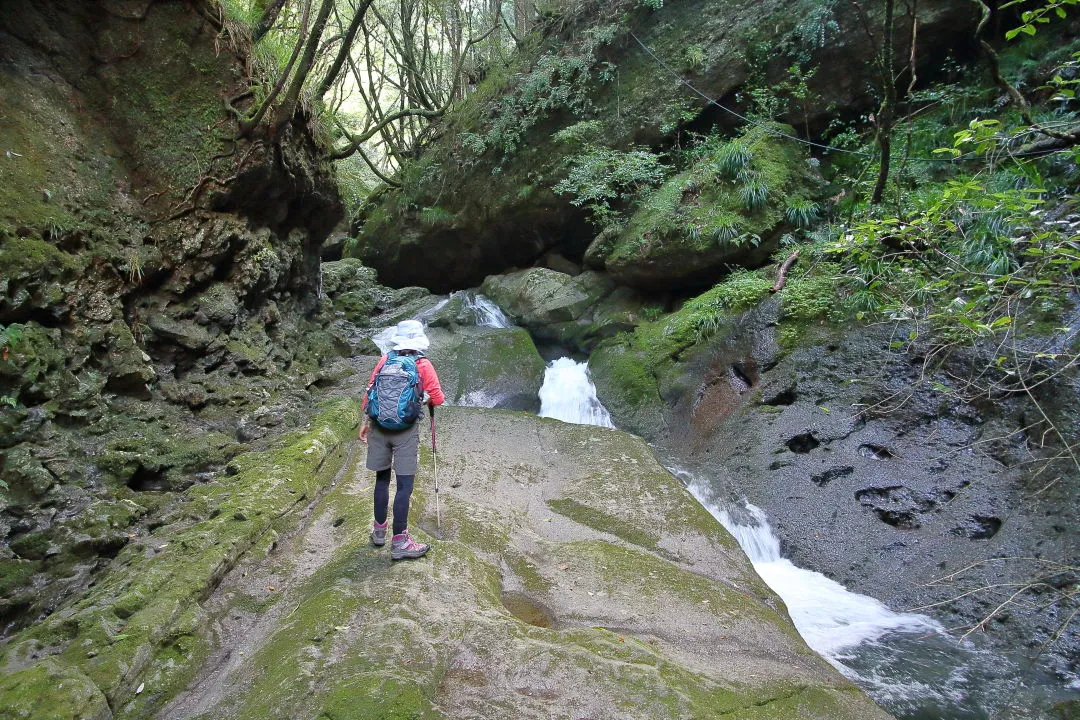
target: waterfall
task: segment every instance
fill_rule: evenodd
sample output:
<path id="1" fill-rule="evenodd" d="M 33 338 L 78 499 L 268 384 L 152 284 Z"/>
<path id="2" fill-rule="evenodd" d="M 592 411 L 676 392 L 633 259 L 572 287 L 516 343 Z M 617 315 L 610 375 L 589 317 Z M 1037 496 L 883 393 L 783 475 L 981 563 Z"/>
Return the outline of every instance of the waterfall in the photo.
<path id="1" fill-rule="evenodd" d="M 579 363 L 567 357 L 562 357 L 548 364 L 539 394 L 541 403 L 540 416 L 553 418 L 572 423 L 595 425 L 612 428 L 614 427 L 609 414 L 597 398 L 595 387 L 589 377 L 587 363 Z"/>
<path id="2" fill-rule="evenodd" d="M 480 327 L 501 328 L 511 328 L 513 324 L 500 308 L 489 299 L 481 294 L 470 291 L 456 291 L 449 296 L 438 300 L 435 304 L 411 317 L 427 325 L 429 320 L 453 298 L 459 295 L 463 296 L 463 308 L 475 318 L 475 324 Z M 391 326 L 381 330 L 370 338 L 383 354 L 387 353 L 391 348 L 390 339 L 393 334 L 395 326 Z"/>
<path id="3" fill-rule="evenodd" d="M 469 291 L 464 292 L 464 307 L 476 315 L 476 324 L 481 327 L 502 328 L 511 328 L 513 324 L 499 306 L 483 295 Z"/>

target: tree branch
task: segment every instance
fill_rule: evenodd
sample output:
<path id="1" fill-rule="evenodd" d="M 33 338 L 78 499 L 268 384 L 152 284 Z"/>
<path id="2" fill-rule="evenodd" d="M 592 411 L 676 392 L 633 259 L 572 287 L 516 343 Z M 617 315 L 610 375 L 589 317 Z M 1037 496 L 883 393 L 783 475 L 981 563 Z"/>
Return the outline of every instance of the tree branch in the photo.
<path id="1" fill-rule="evenodd" d="M 798 251 L 794 251 L 791 256 L 786 259 L 779 269 L 777 280 L 773 287 L 769 289 L 769 293 L 773 294 L 781 290 L 786 283 L 787 274 L 792 266 L 799 257 Z"/>
<path id="2" fill-rule="evenodd" d="M 285 4 L 287 0 L 272 0 L 263 13 L 253 32 L 252 39 L 256 43 L 264 37 L 273 26 L 277 19 L 281 10 Z"/>
<path id="3" fill-rule="evenodd" d="M 367 10 L 372 4 L 374 0 L 363 0 L 358 8 L 357 8 L 343 39 L 337 55 L 315 93 L 315 97 L 322 98 L 337 78 L 350 52 L 357 33 L 362 23 Z"/>

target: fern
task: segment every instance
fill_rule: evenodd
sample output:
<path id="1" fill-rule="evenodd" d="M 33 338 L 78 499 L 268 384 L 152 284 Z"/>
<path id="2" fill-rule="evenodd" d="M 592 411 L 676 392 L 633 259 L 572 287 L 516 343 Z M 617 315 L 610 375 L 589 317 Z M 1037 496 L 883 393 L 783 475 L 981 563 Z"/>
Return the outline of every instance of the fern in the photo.
<path id="1" fill-rule="evenodd" d="M 818 217 L 818 207 L 816 203 L 803 199 L 793 199 L 785 210 L 785 218 L 787 222 L 800 228 L 805 228 L 810 226 Z"/>
<path id="2" fill-rule="evenodd" d="M 753 154 L 747 146 L 739 141 L 732 141 L 723 145 L 717 154 L 714 162 L 717 172 L 728 179 L 735 179 L 748 168 L 753 159 Z"/>
<path id="3" fill-rule="evenodd" d="M 755 177 L 742 184 L 739 189 L 740 198 L 745 208 L 750 211 L 758 210 L 764 206 L 767 200 L 769 189 L 765 181 L 758 177 Z"/>

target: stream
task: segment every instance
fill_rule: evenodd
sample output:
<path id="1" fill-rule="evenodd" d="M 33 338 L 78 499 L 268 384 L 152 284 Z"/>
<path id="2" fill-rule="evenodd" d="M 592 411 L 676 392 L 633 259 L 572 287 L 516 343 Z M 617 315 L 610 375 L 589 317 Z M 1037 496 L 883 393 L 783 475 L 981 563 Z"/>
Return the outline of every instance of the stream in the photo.
<path id="1" fill-rule="evenodd" d="M 682 481 L 691 493 L 737 540 L 761 577 L 785 602 L 796 628 L 808 644 L 899 720 L 981 720 L 996 717 L 1032 717 L 1032 709 L 1048 704 L 1044 688 L 1017 687 L 1015 668 L 1007 659 L 978 649 L 948 634 L 938 622 L 921 614 L 894 612 L 876 599 L 850 591 L 822 574 L 801 568 L 781 556 L 779 539 L 774 535 L 764 511 L 748 503 L 732 504 L 718 499 L 709 479 L 669 465 L 669 470 Z M 575 423 L 614 427 L 607 411 L 598 400 L 585 363 L 563 357 L 549 363 L 541 391 L 541 415 Z"/>

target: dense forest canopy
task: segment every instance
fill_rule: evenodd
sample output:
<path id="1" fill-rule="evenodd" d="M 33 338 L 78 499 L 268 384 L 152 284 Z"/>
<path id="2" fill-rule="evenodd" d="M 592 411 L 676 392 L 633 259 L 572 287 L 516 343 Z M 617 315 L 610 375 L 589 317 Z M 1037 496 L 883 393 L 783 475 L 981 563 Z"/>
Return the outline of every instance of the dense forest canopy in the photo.
<path id="1" fill-rule="evenodd" d="M 265 121 L 273 127 L 287 123 L 301 103 L 318 115 L 333 141 L 332 157 L 341 160 L 357 155 L 364 163 L 364 175 L 394 186 L 393 174 L 413 151 L 431 137 L 432 125 L 482 80 L 490 65 L 504 63 L 533 28 L 538 13 L 534 2 L 491 0 L 443 1 L 415 0 L 305 0 L 301 2 L 229 0 L 224 5 L 228 31 L 253 44 L 266 84 L 255 87 L 250 103 L 237 113 L 243 134 Z"/>

